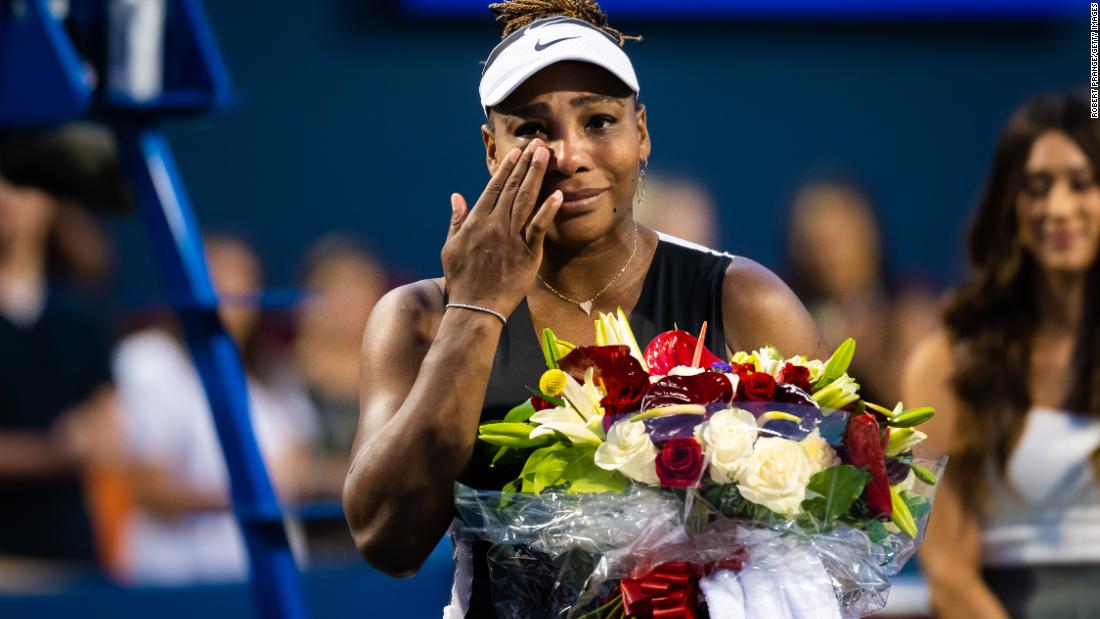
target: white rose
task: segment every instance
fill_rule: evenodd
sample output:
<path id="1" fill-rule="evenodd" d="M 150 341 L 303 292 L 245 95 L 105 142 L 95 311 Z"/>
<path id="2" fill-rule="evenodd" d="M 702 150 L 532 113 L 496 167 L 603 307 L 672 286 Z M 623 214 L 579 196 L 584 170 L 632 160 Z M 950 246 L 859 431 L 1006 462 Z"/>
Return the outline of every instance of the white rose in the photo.
<path id="1" fill-rule="evenodd" d="M 643 422 L 624 420 L 613 425 L 608 432 L 606 441 L 597 448 L 594 459 L 596 464 L 603 469 L 618 471 L 632 480 L 652 485 L 659 485 L 660 481 L 656 473 L 655 462 L 658 452 L 646 431 Z"/>
<path id="2" fill-rule="evenodd" d="M 747 411 L 740 409 L 726 409 L 715 413 L 709 420 L 695 427 L 695 437 L 702 446 L 707 460 L 711 479 L 717 483 L 724 484 L 736 482 L 744 471 L 758 434 L 758 429 L 755 417 Z"/>
<path id="3" fill-rule="evenodd" d="M 782 515 L 792 517 L 801 513 L 801 504 L 805 497 L 805 489 L 814 471 L 812 462 L 799 442 L 777 437 L 765 437 L 757 440 L 752 455 L 748 460 L 745 471 L 739 482 L 739 490 L 744 498 Z"/>
<path id="4" fill-rule="evenodd" d="M 812 433 L 801 440 L 800 444 L 810 460 L 813 466 L 813 474 L 840 464 L 840 459 L 836 452 L 820 434 L 819 430 L 815 428 Z"/>

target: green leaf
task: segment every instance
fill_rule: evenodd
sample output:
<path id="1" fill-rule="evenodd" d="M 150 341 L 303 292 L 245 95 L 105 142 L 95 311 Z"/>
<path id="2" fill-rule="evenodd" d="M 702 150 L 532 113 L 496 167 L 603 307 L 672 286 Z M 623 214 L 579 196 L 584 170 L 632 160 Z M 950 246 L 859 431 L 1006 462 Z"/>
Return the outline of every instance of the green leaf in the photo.
<path id="1" fill-rule="evenodd" d="M 819 387 L 830 383 L 844 374 L 847 370 L 853 358 L 855 349 L 855 340 L 851 337 L 841 343 L 826 363 L 823 369 L 822 374 L 818 381 L 813 386 L 815 389 Z"/>
<path id="2" fill-rule="evenodd" d="M 509 423 L 524 423 L 528 421 L 532 415 L 536 412 L 531 401 L 528 399 L 513 408 L 505 415 L 504 422 Z"/>
<path id="3" fill-rule="evenodd" d="M 843 464 L 819 472 L 811 477 L 806 489 L 806 498 L 802 504 L 803 509 L 817 520 L 820 526 L 827 528 L 833 526 L 836 520 L 848 512 L 854 503 L 861 495 L 871 476 L 869 472 L 861 468 Z"/>
<path id="4" fill-rule="evenodd" d="M 890 532 L 887 528 L 884 522 L 877 520 L 873 520 L 866 524 L 865 530 L 869 538 L 873 543 L 882 544 L 888 539 Z"/>
<path id="5" fill-rule="evenodd" d="M 571 479 L 568 491 L 570 493 L 621 493 L 625 491 L 629 482 L 627 478 L 617 471 L 611 471 L 600 468 L 593 462 L 591 466 L 582 471 L 575 477 Z"/>
<path id="6" fill-rule="evenodd" d="M 525 389 L 533 395 L 547 401 L 557 407 L 565 406 L 565 400 L 561 398 L 545 394 L 538 390 L 525 385 Z"/>
<path id="7" fill-rule="evenodd" d="M 907 505 L 912 516 L 915 520 L 919 520 L 929 515 L 932 505 L 928 499 L 920 494 L 910 490 L 901 491 L 901 497 Z"/>
<path id="8" fill-rule="evenodd" d="M 520 475 L 522 482 L 521 492 L 537 494 L 548 486 L 555 485 L 561 473 L 565 470 L 566 464 L 558 453 L 571 448 L 565 443 L 560 442 L 535 450 L 529 457 Z"/>
<path id="9" fill-rule="evenodd" d="M 549 488 L 565 488 L 569 493 L 608 492 L 622 493 L 630 482 L 617 471 L 608 471 L 600 468 L 594 463 L 595 445 L 571 445 L 561 442 L 534 451 L 528 459 L 520 475 L 521 492 L 537 494 Z"/>
<path id="10" fill-rule="evenodd" d="M 735 484 L 722 484 L 720 485 L 711 485 L 704 490 L 702 495 L 705 501 L 726 517 L 736 517 L 742 515 L 747 511 L 744 503 L 748 503 L 740 494 Z"/>

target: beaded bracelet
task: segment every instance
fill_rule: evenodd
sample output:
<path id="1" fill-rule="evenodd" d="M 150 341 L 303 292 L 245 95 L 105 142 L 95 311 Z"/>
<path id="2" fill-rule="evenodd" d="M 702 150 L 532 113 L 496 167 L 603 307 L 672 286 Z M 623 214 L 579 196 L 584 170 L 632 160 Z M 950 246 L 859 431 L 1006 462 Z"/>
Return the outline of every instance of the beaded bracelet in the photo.
<path id="1" fill-rule="evenodd" d="M 444 308 L 451 308 L 453 307 L 491 314 L 497 318 L 505 325 L 507 324 L 506 318 L 503 314 L 492 309 L 469 304 L 455 303 L 447 303 Z"/>

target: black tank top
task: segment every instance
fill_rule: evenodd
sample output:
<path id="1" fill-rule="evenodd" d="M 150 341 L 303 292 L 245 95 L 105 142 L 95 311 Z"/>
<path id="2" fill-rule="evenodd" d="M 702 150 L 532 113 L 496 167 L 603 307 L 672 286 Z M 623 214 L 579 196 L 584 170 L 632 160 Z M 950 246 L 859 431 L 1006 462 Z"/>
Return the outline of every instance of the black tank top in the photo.
<path id="1" fill-rule="evenodd" d="M 629 320 L 637 341 L 643 347 L 655 336 L 674 327 L 697 334 L 705 320 L 708 324 L 706 346 L 722 358 L 726 354 L 721 297 L 725 272 L 733 257 L 661 233 L 653 259 L 645 277 L 641 294 Z M 512 408 L 530 396 L 525 386 L 535 387 L 546 365 L 526 301 L 523 300 L 510 316 L 501 334 L 485 396 L 481 422 L 500 420 Z M 466 588 L 458 583 L 469 576 L 461 573 L 464 569 L 473 569 L 467 617 L 476 619 L 496 617 L 492 602 L 488 566 L 488 543 L 476 542 L 468 549 L 456 548 L 456 595 Z M 489 467 L 494 451 L 481 445 L 475 449 L 464 483 L 477 489 L 498 490 L 519 475 L 522 465 Z"/>

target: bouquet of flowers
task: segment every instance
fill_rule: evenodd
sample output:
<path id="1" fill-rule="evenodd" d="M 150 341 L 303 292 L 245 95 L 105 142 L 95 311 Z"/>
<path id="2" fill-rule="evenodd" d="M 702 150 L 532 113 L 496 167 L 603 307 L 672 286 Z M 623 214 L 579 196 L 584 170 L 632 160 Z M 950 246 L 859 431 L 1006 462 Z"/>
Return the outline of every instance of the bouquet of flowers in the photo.
<path id="1" fill-rule="evenodd" d="M 512 409 L 503 420 L 481 424 L 478 440 L 496 451 L 494 462 L 523 464 L 519 477 L 497 492 L 458 487 L 459 537 L 490 542 L 489 562 L 499 616 L 601 618 L 642 617 L 843 617 L 868 614 L 884 607 L 890 578 L 916 550 L 930 510 L 935 484 L 946 459 L 924 457 L 916 447 L 926 436 L 915 428 L 933 415 L 932 408 L 883 407 L 860 399 L 858 382 L 846 373 L 856 346 L 850 338 L 827 360 L 783 356 L 773 347 L 735 354 L 725 362 L 703 346 L 706 324 L 698 338 L 680 329 L 662 333 L 641 350 L 621 309 L 616 315 L 601 314 L 596 323 L 597 346 L 576 347 L 545 329 L 541 343 L 547 366 L 530 398 Z"/>

